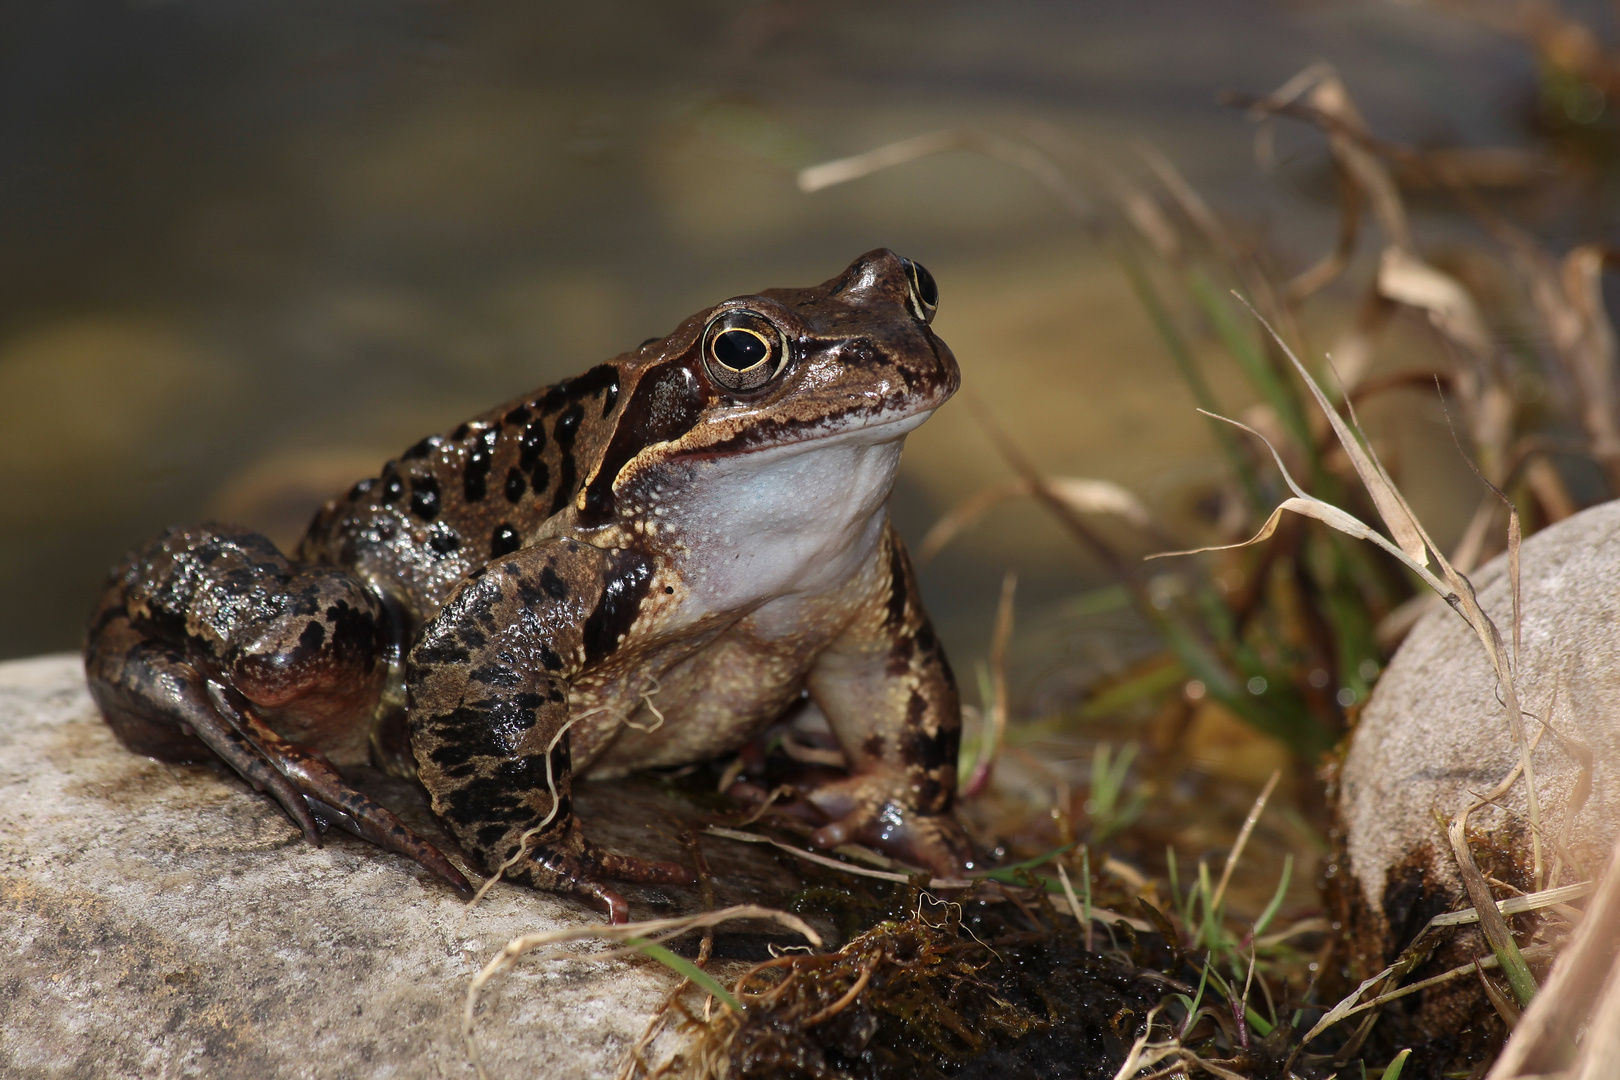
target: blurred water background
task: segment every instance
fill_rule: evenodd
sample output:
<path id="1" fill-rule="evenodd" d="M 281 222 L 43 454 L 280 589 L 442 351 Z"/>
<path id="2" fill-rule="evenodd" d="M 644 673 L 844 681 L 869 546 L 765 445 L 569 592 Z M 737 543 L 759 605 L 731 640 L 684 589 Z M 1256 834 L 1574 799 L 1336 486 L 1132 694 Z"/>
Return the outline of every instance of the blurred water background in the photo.
<path id="1" fill-rule="evenodd" d="M 10 0 L 0 8 L 0 617 L 0 656 L 73 648 L 108 565 L 168 523 L 231 518 L 291 544 L 316 505 L 429 431 L 629 348 L 728 294 L 822 281 L 867 248 L 889 245 L 933 270 L 944 298 L 936 327 L 960 357 L 965 381 L 1045 471 L 1119 481 L 1169 520 L 1193 512 L 1217 468 L 1208 432 L 1121 274 L 1064 208 L 1025 173 L 980 156 L 942 155 L 807 196 L 793 182 L 798 168 L 938 128 L 1061 133 L 1086 161 L 1142 172 L 1132 139 L 1158 146 L 1215 205 L 1306 265 L 1333 244 L 1335 201 L 1321 140 L 1284 138 L 1270 176 L 1256 164 L 1249 120 L 1217 100 L 1224 89 L 1264 94 L 1319 59 L 1336 65 L 1374 130 L 1410 144 L 1522 144 L 1537 71 L 1524 44 L 1442 9 L 1384 0 L 998 0 L 711 0 L 689 3 L 372 0 Z M 1005 506 L 922 569 L 924 592 L 960 669 L 984 656 L 1003 571 L 1022 574 L 1013 679 L 1024 697 L 1061 701 L 1128 643 L 1074 630 L 1075 598 L 1105 578 L 1036 507 Z M 894 503 L 900 528 L 914 544 L 945 508 L 1010 474 L 960 400 L 911 437 Z M 1402 481 L 1445 543 L 1459 532 L 1476 498 L 1437 410 L 1412 398 L 1416 435 L 1442 464 Z M 1417 203 L 1419 229 L 1430 238 L 1461 226 Z M 1248 404 L 1215 368 L 1216 390 Z"/>

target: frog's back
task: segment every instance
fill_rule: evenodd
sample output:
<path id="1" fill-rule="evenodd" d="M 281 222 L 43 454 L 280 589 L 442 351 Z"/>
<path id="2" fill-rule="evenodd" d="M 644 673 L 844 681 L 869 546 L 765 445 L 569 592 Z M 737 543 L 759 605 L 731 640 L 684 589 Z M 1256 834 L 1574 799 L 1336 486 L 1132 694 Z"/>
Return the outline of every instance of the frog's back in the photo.
<path id="1" fill-rule="evenodd" d="M 405 606 L 417 626 L 437 612 L 459 582 L 492 559 L 520 549 L 548 519 L 570 504 L 601 458 L 613 430 L 624 379 L 638 365 L 621 359 L 592 368 L 584 374 L 508 402 L 459 425 L 452 432 L 426 437 L 383 466 L 378 476 L 360 481 L 346 494 L 329 501 L 315 516 L 294 557 L 350 568 L 374 588 Z"/>

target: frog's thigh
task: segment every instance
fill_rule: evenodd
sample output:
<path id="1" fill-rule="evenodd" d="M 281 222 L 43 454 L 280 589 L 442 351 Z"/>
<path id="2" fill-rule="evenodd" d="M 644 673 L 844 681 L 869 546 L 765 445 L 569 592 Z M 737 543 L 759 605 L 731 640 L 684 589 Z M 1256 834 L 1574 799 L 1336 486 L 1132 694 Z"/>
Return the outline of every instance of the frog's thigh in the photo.
<path id="1" fill-rule="evenodd" d="M 506 871 L 506 877 L 537 887 L 575 893 L 595 900 L 617 919 L 624 917 L 623 900 L 593 880 L 597 875 L 646 880 L 683 881 L 689 876 L 681 868 L 640 862 L 597 849 L 582 837 L 571 809 L 568 681 L 603 644 L 595 639 L 612 629 L 619 574 L 607 552 L 575 541 L 557 540 L 526 549 L 490 563 L 484 572 L 463 584 L 426 628 L 410 656 L 408 674 L 410 729 L 419 775 L 430 794 L 434 809 L 465 848 L 490 871 L 500 866 L 525 844 L 528 855 Z"/>

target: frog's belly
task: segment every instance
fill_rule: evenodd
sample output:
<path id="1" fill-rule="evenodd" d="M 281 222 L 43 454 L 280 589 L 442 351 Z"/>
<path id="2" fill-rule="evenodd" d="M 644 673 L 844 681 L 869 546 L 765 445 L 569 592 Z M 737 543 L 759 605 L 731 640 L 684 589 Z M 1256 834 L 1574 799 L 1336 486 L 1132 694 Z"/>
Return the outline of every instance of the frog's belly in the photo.
<path id="1" fill-rule="evenodd" d="M 570 732 L 574 774 L 605 778 L 641 768 L 672 766 L 714 758 L 737 748 L 784 712 L 801 692 L 810 659 L 804 647 L 759 648 L 755 642 L 727 635 L 671 666 L 651 662 L 599 689 L 586 688 L 571 700 L 571 713 L 578 718 Z M 655 679 L 647 673 L 662 670 L 662 676 Z"/>

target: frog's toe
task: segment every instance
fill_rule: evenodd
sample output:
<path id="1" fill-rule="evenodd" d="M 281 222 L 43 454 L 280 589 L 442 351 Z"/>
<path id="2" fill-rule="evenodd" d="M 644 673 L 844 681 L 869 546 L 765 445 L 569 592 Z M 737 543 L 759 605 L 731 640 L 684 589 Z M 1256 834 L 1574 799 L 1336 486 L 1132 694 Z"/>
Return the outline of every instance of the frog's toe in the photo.
<path id="1" fill-rule="evenodd" d="M 971 842 L 962 826 L 949 814 L 923 814 L 891 800 L 873 805 L 862 806 L 811 833 L 811 842 L 827 850 L 845 843 L 860 843 L 880 850 L 905 862 L 925 867 L 938 877 L 961 878 L 974 869 L 977 862 Z"/>
<path id="2" fill-rule="evenodd" d="M 557 846 L 541 845 L 530 850 L 531 865 L 514 867 L 506 876 L 536 887 L 571 894 L 603 910 L 611 923 L 627 922 L 629 909 L 625 898 L 600 880 L 606 878 L 649 884 L 695 884 L 695 878 L 689 870 L 675 863 L 650 861 L 616 853 L 600 847 L 579 835 L 577 828 L 571 828 L 567 837 Z"/>
<path id="3" fill-rule="evenodd" d="M 696 885 L 696 876 L 684 866 L 671 862 L 646 860 L 596 848 L 595 858 L 601 875 L 617 880 L 645 884 Z"/>

